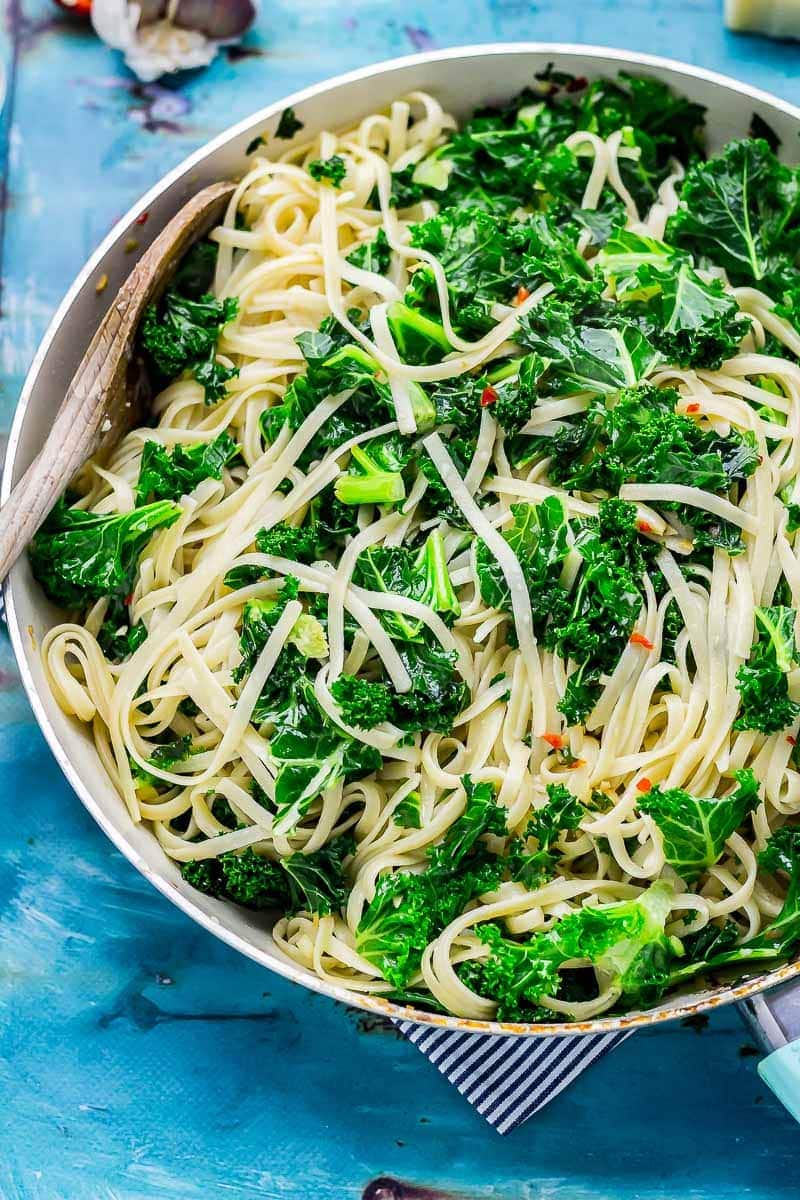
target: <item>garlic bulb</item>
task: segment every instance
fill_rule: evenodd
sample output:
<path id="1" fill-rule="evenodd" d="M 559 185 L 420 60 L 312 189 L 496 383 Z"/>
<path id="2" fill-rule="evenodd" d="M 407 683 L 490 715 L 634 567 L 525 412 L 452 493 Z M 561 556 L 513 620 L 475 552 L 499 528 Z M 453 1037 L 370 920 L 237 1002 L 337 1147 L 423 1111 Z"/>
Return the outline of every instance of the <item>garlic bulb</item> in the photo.
<path id="1" fill-rule="evenodd" d="M 130 3 L 126 0 L 92 0 L 92 22 L 97 33 L 108 45 L 123 52 L 127 66 L 144 82 L 151 82 L 163 74 L 207 65 L 215 56 L 221 43 L 240 38 L 251 25 L 256 15 L 255 0 L 140 0 Z"/>

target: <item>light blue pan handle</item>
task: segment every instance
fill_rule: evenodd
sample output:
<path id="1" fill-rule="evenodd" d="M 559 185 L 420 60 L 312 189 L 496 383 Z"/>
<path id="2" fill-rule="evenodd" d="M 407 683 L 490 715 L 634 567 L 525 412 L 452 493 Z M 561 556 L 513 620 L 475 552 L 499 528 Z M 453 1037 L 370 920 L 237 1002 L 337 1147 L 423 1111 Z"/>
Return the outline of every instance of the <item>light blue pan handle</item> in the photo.
<path id="1" fill-rule="evenodd" d="M 758 1064 L 759 1075 L 793 1116 L 800 1122 L 800 1038 L 775 1050 Z"/>
<path id="2" fill-rule="evenodd" d="M 759 1075 L 793 1116 L 800 1122 L 800 982 L 792 981 L 771 991 L 750 998 L 739 1005 L 742 1016 L 763 1047 L 771 1052 L 758 1065 Z"/>

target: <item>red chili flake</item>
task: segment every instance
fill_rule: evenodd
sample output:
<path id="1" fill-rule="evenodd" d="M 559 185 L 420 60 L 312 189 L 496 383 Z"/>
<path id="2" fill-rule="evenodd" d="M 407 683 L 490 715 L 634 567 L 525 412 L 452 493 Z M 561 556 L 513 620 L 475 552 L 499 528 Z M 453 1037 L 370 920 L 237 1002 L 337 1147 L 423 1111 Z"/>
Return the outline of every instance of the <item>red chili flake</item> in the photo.
<path id="1" fill-rule="evenodd" d="M 700 403 L 691 403 L 686 406 L 686 414 L 692 414 L 696 413 L 700 411 Z"/>
<path id="2" fill-rule="evenodd" d="M 149 216 L 149 211 L 143 211 L 136 219 L 134 223 L 141 226 L 146 224 L 148 220 Z"/>
<path id="3" fill-rule="evenodd" d="M 132 592 L 125 597 L 123 602 L 125 606 L 129 606 L 132 602 L 134 597 Z"/>
<path id="4" fill-rule="evenodd" d="M 498 401 L 498 393 L 492 386 L 486 386 L 481 393 L 480 402 L 481 407 L 488 407 Z"/>
<path id="5" fill-rule="evenodd" d="M 571 94 L 585 89 L 588 85 L 588 80 L 584 77 L 576 77 L 566 82 L 566 91 Z"/>
<path id="6" fill-rule="evenodd" d="M 520 306 L 530 295 L 530 290 L 523 286 L 520 286 L 517 291 L 516 296 L 513 302 L 513 306 Z"/>
<path id="7" fill-rule="evenodd" d="M 645 520 L 637 520 L 636 525 L 638 531 L 645 534 L 653 533 L 653 527 Z"/>
<path id="8" fill-rule="evenodd" d="M 56 3 L 70 14 L 82 17 L 89 17 L 91 13 L 91 0 L 56 0 Z"/>
<path id="9" fill-rule="evenodd" d="M 642 793 L 648 793 L 652 788 L 652 782 L 646 777 L 644 777 L 638 781 L 635 786 L 638 791 Z"/>
<path id="10" fill-rule="evenodd" d="M 553 733 L 546 733 L 541 736 L 553 749 L 562 749 L 564 745 L 564 740 L 561 734 Z"/>
<path id="11" fill-rule="evenodd" d="M 651 650 L 655 647 L 653 643 L 643 635 L 637 632 L 631 634 L 629 641 L 633 644 L 641 646 L 647 650 Z"/>
<path id="12" fill-rule="evenodd" d="M 789 744 L 793 746 L 797 745 L 797 739 L 791 735 L 787 735 L 786 739 Z"/>

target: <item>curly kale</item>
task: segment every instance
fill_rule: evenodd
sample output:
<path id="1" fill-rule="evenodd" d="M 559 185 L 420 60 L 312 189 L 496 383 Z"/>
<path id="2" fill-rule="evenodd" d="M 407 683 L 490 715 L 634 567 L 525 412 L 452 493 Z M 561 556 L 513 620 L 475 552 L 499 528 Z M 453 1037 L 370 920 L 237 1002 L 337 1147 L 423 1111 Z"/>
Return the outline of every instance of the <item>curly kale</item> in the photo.
<path id="1" fill-rule="evenodd" d="M 646 326 L 654 343 L 666 358 L 681 365 L 717 369 L 725 359 L 735 354 L 742 339 L 750 328 L 750 320 L 741 314 L 735 298 L 725 290 L 719 280 L 704 281 L 693 268 L 691 257 L 654 238 L 618 228 L 599 253 L 597 262 L 620 304 Z"/>
<path id="2" fill-rule="evenodd" d="M 671 970 L 669 982 L 673 986 L 681 985 L 699 976 L 721 971 L 733 967 L 761 972 L 766 966 L 795 954 L 800 944 L 800 829 L 796 826 L 784 825 L 773 834 L 758 857 L 760 869 L 773 875 L 786 889 L 783 905 L 777 915 L 762 928 L 758 935 L 745 941 L 737 925 L 731 922 L 721 927 L 713 927 L 715 932 L 684 941 L 684 960 Z"/>
<path id="3" fill-rule="evenodd" d="M 514 221 L 476 205 L 445 208 L 427 221 L 412 226 L 410 236 L 412 246 L 435 257 L 446 277 L 451 322 L 461 336 L 475 338 L 487 332 L 495 322 L 492 312 L 494 304 L 511 304 L 522 287 L 528 293 L 546 281 L 573 294 L 578 288 L 594 293 L 591 269 L 575 249 L 577 230 L 569 226 L 560 229 L 544 214 L 535 214 L 523 221 Z M 414 310 L 420 310 L 438 322 L 440 315 L 436 277 L 431 266 L 423 260 L 415 270 L 404 298 L 405 305 Z"/>
<path id="4" fill-rule="evenodd" d="M 136 493 L 137 504 L 150 500 L 177 500 L 191 492 L 204 479 L 221 479 L 223 470 L 237 454 L 237 444 L 224 432 L 210 442 L 187 446 L 178 443 L 170 451 L 158 441 L 149 440 L 144 444 Z"/>
<path id="5" fill-rule="evenodd" d="M 451 425 L 462 435 L 473 435 L 483 409 L 488 409 L 506 433 L 512 435 L 518 432 L 528 421 L 538 398 L 537 385 L 547 366 L 538 354 L 530 354 L 506 362 L 479 377 L 465 375 L 441 384 L 432 395 L 438 425 Z"/>
<path id="6" fill-rule="evenodd" d="M 563 784 L 549 784 L 546 788 L 548 799 L 545 805 L 534 812 L 526 827 L 523 838 L 515 840 L 508 852 L 513 879 L 530 888 L 535 888 L 554 875 L 559 856 L 552 848 L 563 834 L 577 829 L 585 814 L 585 808 Z M 527 838 L 536 838 L 537 848 L 532 853 L 527 846 Z"/>
<path id="7" fill-rule="evenodd" d="M 275 861 L 257 853 L 252 848 L 224 853 L 218 857 L 193 860 L 183 864 L 181 870 L 182 878 L 192 886 L 214 897 L 228 899 L 244 907 L 256 910 L 280 909 L 288 913 L 305 912 L 322 915 L 342 910 L 347 896 L 345 861 L 352 851 L 352 840 L 346 837 L 337 837 L 312 854 L 297 852 Z"/>
<path id="8" fill-rule="evenodd" d="M 321 624 L 312 613 L 303 612 L 297 618 L 254 707 L 251 719 L 257 723 L 271 720 L 275 711 L 284 705 L 297 679 L 306 676 L 308 660 L 325 658 L 328 653 L 327 637 Z M 298 593 L 298 581 L 289 575 L 284 582 L 276 599 L 250 599 L 243 606 L 240 640 L 241 661 L 233 672 L 234 681 L 241 684 L 249 676 L 288 602 L 296 598 Z"/>
<path id="9" fill-rule="evenodd" d="M 734 725 L 735 729 L 753 729 L 769 735 L 793 725 L 800 716 L 800 705 L 789 697 L 788 674 L 798 661 L 794 634 L 795 610 L 782 605 L 755 609 L 757 637 L 748 660 L 738 668 L 736 678 L 741 700 L 740 713 Z"/>
<path id="10" fill-rule="evenodd" d="M 346 165 L 343 158 L 337 154 L 325 159 L 312 160 L 308 165 L 308 173 L 317 181 L 325 181 L 337 188 L 341 187 L 346 175 Z"/>
<path id="11" fill-rule="evenodd" d="M 497 1002 L 497 1019 L 521 1022 L 547 1018 L 539 1005 L 543 997 L 558 995 L 564 986 L 565 964 L 570 961 L 593 964 L 628 1003 L 654 1003 L 667 988 L 671 963 L 680 952 L 680 944 L 663 932 L 674 900 L 670 884 L 656 881 L 634 900 L 609 905 L 587 906 L 554 922 L 547 930 L 520 941 L 505 937 L 498 926 L 489 924 L 477 927 L 478 937 L 489 950 L 485 957 L 460 970 L 461 980 L 484 997 Z"/>
<path id="12" fill-rule="evenodd" d="M 758 465 L 758 452 L 753 435 L 732 430 L 725 438 L 699 425 L 692 417 L 675 411 L 680 399 L 675 389 L 643 385 L 623 390 L 613 397 L 593 401 L 586 416 L 558 431 L 553 438 L 535 438 L 520 462 L 545 453 L 550 457 L 549 475 L 553 481 L 570 490 L 616 492 L 625 483 L 681 484 L 725 495 L 733 485 L 743 483 Z M 732 554 L 741 553 L 744 548 L 737 528 L 703 510 L 667 500 L 660 507 L 677 512 L 681 521 L 693 530 L 696 549 L 718 545 Z"/>
<path id="13" fill-rule="evenodd" d="M 203 385 L 206 403 L 216 402 L 224 395 L 226 382 L 238 375 L 238 368 L 227 368 L 216 361 L 216 345 L 222 329 L 234 319 L 238 312 L 238 300 L 230 297 L 218 302 L 210 293 L 193 300 L 177 290 L 177 285 L 172 285 L 158 304 L 151 305 L 145 313 L 140 332 L 140 343 L 147 359 L 163 381 L 171 380 L 190 369 L 196 380 Z"/>
<path id="14" fill-rule="evenodd" d="M 393 202 L 405 208 L 426 197 L 440 202 L 444 193 L 449 204 L 478 206 L 491 212 L 512 213 L 520 207 L 552 208 L 562 204 L 570 215 L 579 212 L 591 165 L 562 144 L 576 129 L 586 129 L 605 137 L 621 128 L 629 156 L 618 159 L 624 181 L 643 213 L 656 198 L 658 186 L 669 172 L 672 156 L 688 162 L 697 154 L 699 131 L 703 123 L 703 107 L 673 94 L 663 82 L 621 73 L 618 82 L 607 80 L 588 82 L 556 72 L 541 75 L 533 86 L 503 105 L 482 108 L 443 144 L 419 162 L 393 175 Z M 601 218 L 611 210 L 618 224 L 621 206 L 609 187 L 600 196 L 594 227 L 602 230 Z"/>
<path id="15" fill-rule="evenodd" d="M 384 420 L 394 420 L 395 412 L 390 387 L 377 361 L 368 354 L 333 317 L 327 317 L 317 330 L 299 334 L 295 340 L 306 362 L 306 371 L 294 379 L 279 403 L 265 410 L 260 419 L 261 431 L 267 443 L 273 443 L 285 425 L 294 432 L 327 397 L 347 391 L 350 396 L 326 421 L 299 458 L 298 463 L 303 468 L 320 459 L 329 451 Z M 433 406 L 421 385 L 410 384 L 409 397 L 419 431 L 432 427 L 436 416 Z M 358 311 L 347 314 L 357 323 L 361 323 Z"/>
<path id="16" fill-rule="evenodd" d="M 474 784 L 468 775 L 462 780 L 466 795 L 465 811 L 446 833 L 442 841 L 430 848 L 426 869 L 380 874 L 374 896 L 365 910 L 356 932 L 358 952 L 379 968 L 383 977 L 399 989 L 404 989 L 419 969 L 422 953 L 431 940 L 462 911 L 474 897 L 498 887 L 503 866 L 488 850 L 483 839 L 488 833 L 499 837 L 506 832 L 506 812 L 494 800 L 494 789 L 487 783 Z"/>
<path id="17" fill-rule="evenodd" d="M 379 228 L 373 239 L 360 245 L 348 255 L 346 261 L 353 266 L 363 270 L 383 275 L 388 273 L 391 261 L 391 250 L 387 237 L 383 228 Z"/>
<path id="18" fill-rule="evenodd" d="M 412 681 L 412 689 L 406 693 L 394 693 L 391 721 L 406 732 L 427 731 L 450 733 L 458 716 L 469 704 L 471 690 L 456 667 L 456 654 L 443 649 L 438 640 L 426 632 L 418 641 L 396 643 L 397 653 Z"/>
<path id="19" fill-rule="evenodd" d="M 126 597 L 132 589 L 138 560 L 145 545 L 156 530 L 172 525 L 181 515 L 180 505 L 163 500 L 119 514 L 99 514 L 68 507 L 62 498 L 58 502 L 30 544 L 29 556 L 34 576 L 54 603 L 67 608 L 79 608 L 103 596 Z"/>
<path id="20" fill-rule="evenodd" d="M 355 728 L 368 730 L 388 720 L 392 712 L 392 693 L 389 687 L 383 682 L 364 679 L 349 675 L 341 675 L 330 685 L 330 691 L 339 709 L 344 723 Z"/>
<path id="21" fill-rule="evenodd" d="M 381 754 L 372 747 L 353 739 L 327 717 L 317 702 L 312 680 L 303 675 L 297 675 L 281 705 L 269 714 L 273 730 L 269 740 L 270 755 L 277 770 L 275 782 L 275 820 L 273 828 L 275 834 L 290 834 L 318 797 L 341 780 L 360 778 L 379 769 L 382 762 Z"/>
<path id="22" fill-rule="evenodd" d="M 581 557 L 581 567 L 571 589 L 562 584 L 562 570 L 570 545 L 570 530 L 562 502 L 555 496 L 536 504 L 512 504 L 513 526 L 503 534 L 517 557 L 528 585 L 535 631 L 547 648 L 578 664 L 568 679 L 566 693 L 559 705 L 570 725 L 582 723 L 599 697 L 601 672 L 612 670 L 627 643 L 643 601 L 641 575 L 647 559 L 635 526 L 635 507 L 615 499 L 600 505 L 599 519 L 576 522 L 572 529 L 574 551 Z M 481 596 L 486 604 L 510 611 L 510 592 L 499 565 L 485 544 L 479 541 L 476 560 Z"/>
<path id="23" fill-rule="evenodd" d="M 355 582 L 372 592 L 402 596 L 422 603 L 449 621 L 460 615 L 461 609 L 450 579 L 441 530 L 435 529 L 418 551 L 400 547 L 369 547 L 356 560 L 353 576 Z M 402 613 L 385 610 L 381 615 L 382 622 L 392 637 L 407 641 L 418 641 L 423 638 L 424 621 Z"/>

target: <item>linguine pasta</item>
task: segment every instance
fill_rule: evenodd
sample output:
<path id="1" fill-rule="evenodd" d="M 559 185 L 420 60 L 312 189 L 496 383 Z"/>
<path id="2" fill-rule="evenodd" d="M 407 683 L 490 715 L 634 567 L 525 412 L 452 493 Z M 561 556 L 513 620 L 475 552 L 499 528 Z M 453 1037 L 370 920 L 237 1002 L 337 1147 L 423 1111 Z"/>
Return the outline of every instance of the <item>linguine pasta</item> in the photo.
<path id="1" fill-rule="evenodd" d="M 395 182 L 440 163 L 456 124 L 432 95 L 413 93 L 344 130 L 295 139 L 272 158 L 257 149 L 211 242 L 218 248 L 212 291 L 217 301 L 236 298 L 239 309 L 220 331 L 215 360 L 232 375 L 211 405 L 199 380 L 185 371 L 156 396 L 152 424 L 129 433 L 106 462 L 88 462 L 75 483 L 82 513 L 125 514 L 135 511 L 145 446 L 207 448 L 226 433 L 237 447 L 221 469 L 179 496 L 179 510 L 141 547 L 120 631 L 140 627 L 143 635 L 118 661 L 100 646 L 112 601 L 94 597 L 74 620 L 50 629 L 42 645 L 48 680 L 62 709 L 91 727 L 98 753 L 134 821 L 144 821 L 187 878 L 211 890 L 213 862 L 265 860 L 304 883 L 303 867 L 339 846 L 342 888 L 325 901 L 309 886 L 283 901 L 273 935 L 281 951 L 326 981 L 475 1019 L 587 1019 L 616 1006 L 647 1003 L 714 960 L 697 939 L 724 933 L 729 959 L 773 925 L 786 900 L 785 878 L 758 857 L 800 809 L 800 777 L 793 756 L 800 677 L 790 651 L 780 678 L 791 720 L 775 729 L 741 728 L 741 671 L 759 637 L 758 613 L 796 607 L 800 576 L 790 503 L 799 495 L 800 335 L 768 294 L 696 255 L 695 268 L 741 313 L 734 350 L 714 365 L 680 363 L 662 351 L 624 383 L 673 393 L 678 416 L 751 455 L 747 472 L 723 487 L 636 476 L 611 489 L 569 483 L 547 443 L 595 419 L 598 400 L 620 391 L 541 381 L 525 423 L 513 433 L 502 425 L 490 373 L 524 353 L 520 340 L 559 285 L 541 275 L 493 303 L 485 332 L 471 332 L 455 311 L 449 270 L 411 232 L 447 204 L 447 183 L 396 207 Z M 518 510 L 564 514 L 567 542 L 555 580 L 566 595 L 581 587 L 583 530 L 596 530 L 609 495 L 631 505 L 639 565 L 635 611 L 617 656 L 592 675 L 590 704 L 576 721 L 563 708 L 577 661 L 552 642 L 514 530 Z M 678 210 L 687 163 L 672 157 L 647 208 L 631 192 L 629 168 L 640 160 L 625 128 L 572 130 L 559 143 L 584 174 L 574 249 L 601 282 L 602 302 L 624 299 L 609 242 L 599 243 L 590 219 L 613 208 L 627 233 L 660 241 Z M 358 382 L 331 391 L 305 415 L 265 437 L 264 410 L 277 410 L 307 365 L 296 339 L 330 318 L 376 365 L 391 406 L 319 454 L 320 435 L 349 409 Z M 413 448 L 400 501 L 353 506 L 352 527 L 334 549 L 302 559 L 257 545 L 259 532 L 307 524 L 316 504 L 354 470 L 359 450 L 399 434 Z M 275 722 L 258 705 L 313 616 L 316 645 L 304 661 L 317 727 L 333 739 L 285 803 Z M 358 565 L 375 550 L 427 546 L 442 557 L 455 601 L 449 608 L 369 582 Z M 664 797 L 685 796 L 721 803 L 749 787 L 755 789 L 716 848 L 683 867 Z M 383 928 L 409 920 L 403 886 L 376 908 L 387 878 L 435 873 L 445 891 L 477 862 L 489 872 L 420 937 Z M 392 315 L 423 269 L 446 349 L 422 362 L 403 352 Z M 468 463 L 459 459 L 447 420 L 419 422 L 419 398 L 479 377 L 483 382 Z M 444 727 L 397 630 L 402 622 L 449 664 L 461 708 Z M 335 683 L 343 677 L 381 681 L 396 706 L 373 725 L 347 722 Z M 621 968 L 594 947 L 591 928 L 563 925 L 586 911 L 625 921 Z M 464 857 L 456 844 L 479 796 L 504 819 L 485 821 Z M 243 670 L 245 613 L 273 613 Z M 523 982 L 513 954 L 525 946 L 544 968 L 540 983 Z M 352 252 L 372 244 L 385 237 L 388 270 Z M 654 986 L 636 990 L 630 972 L 655 956 Z M 412 694 L 426 724 L 406 726 L 395 714 Z M 336 160 L 345 168 L 339 185 L 312 165 Z M 707 538 L 701 553 L 699 529 L 725 530 L 728 548 Z M 573 808 L 562 826 L 553 812 L 567 790 Z M 518 446 L 527 439 L 539 449 L 527 459 Z M 259 897 L 227 894 L 261 907 Z"/>

